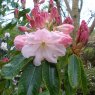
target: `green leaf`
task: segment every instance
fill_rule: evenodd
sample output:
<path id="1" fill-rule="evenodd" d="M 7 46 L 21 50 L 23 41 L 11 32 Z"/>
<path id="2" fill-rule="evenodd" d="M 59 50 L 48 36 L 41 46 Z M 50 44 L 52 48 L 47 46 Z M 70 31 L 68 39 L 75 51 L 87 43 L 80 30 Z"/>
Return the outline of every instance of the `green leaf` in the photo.
<path id="1" fill-rule="evenodd" d="M 87 77 L 84 70 L 83 62 L 80 60 L 81 72 L 81 86 L 83 91 L 83 95 L 87 95 L 88 88 L 87 85 Z"/>
<path id="2" fill-rule="evenodd" d="M 24 70 L 24 72 L 23 72 L 18 85 L 18 95 L 38 95 L 39 93 L 39 89 L 41 84 L 42 78 L 42 66 L 38 66 L 38 67 L 33 65 L 31 62 L 29 65 L 28 63 L 28 65 Z"/>
<path id="3" fill-rule="evenodd" d="M 80 80 L 81 76 L 80 78 L 81 75 L 81 72 L 80 63 L 77 57 L 78 56 L 72 55 L 69 57 L 68 64 L 68 76 L 70 84 L 72 88 L 77 88 L 79 84 L 81 79 Z"/>
<path id="4" fill-rule="evenodd" d="M 11 62 L 7 64 L 2 68 L 1 72 L 1 75 L 8 79 L 10 79 L 17 75 L 22 68 L 30 61 L 29 59 L 25 59 L 22 55 L 17 55 L 12 59 L 14 60 L 10 61 Z"/>
<path id="5" fill-rule="evenodd" d="M 43 75 L 43 79 L 46 84 L 47 88 L 49 89 L 50 95 L 60 95 L 60 80 L 58 72 L 55 64 L 50 63 L 46 62 L 47 63 L 43 63 L 43 70 L 42 71 Z"/>
<path id="6" fill-rule="evenodd" d="M 63 88 L 64 86 L 63 90 L 63 92 L 65 87 L 65 91 L 66 95 L 75 95 L 76 89 L 73 89 L 71 86 L 69 82 L 68 75 L 68 65 L 66 65 L 64 70 L 63 81 L 63 86 L 64 84 Z"/>

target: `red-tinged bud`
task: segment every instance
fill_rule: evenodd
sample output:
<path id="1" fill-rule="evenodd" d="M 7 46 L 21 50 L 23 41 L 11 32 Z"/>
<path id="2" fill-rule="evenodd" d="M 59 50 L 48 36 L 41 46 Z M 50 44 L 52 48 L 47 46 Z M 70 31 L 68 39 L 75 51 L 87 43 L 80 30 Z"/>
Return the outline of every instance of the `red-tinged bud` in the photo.
<path id="1" fill-rule="evenodd" d="M 51 8 L 51 16 L 52 18 L 59 17 L 59 15 L 58 11 L 56 7 L 52 7 L 54 8 Z"/>
<path id="2" fill-rule="evenodd" d="M 51 8 L 54 7 L 54 2 L 53 4 L 54 0 L 49 0 L 49 12 Z"/>
<path id="3" fill-rule="evenodd" d="M 57 17 L 55 17 L 55 19 L 58 25 L 59 24 L 61 23 L 61 17 L 59 16 Z"/>
<path id="4" fill-rule="evenodd" d="M 27 14 L 26 13 L 26 17 L 29 22 L 31 21 L 31 16 Z"/>
<path id="5" fill-rule="evenodd" d="M 38 15 L 37 17 L 36 15 L 35 21 L 37 29 L 38 28 L 43 28 L 45 26 L 45 22 L 44 18 L 40 15 Z"/>
<path id="6" fill-rule="evenodd" d="M 76 42 L 79 43 L 83 43 L 83 45 L 87 44 L 89 36 L 89 29 L 86 22 L 84 20 L 82 21 L 77 33 L 77 38 Z"/>
<path id="7" fill-rule="evenodd" d="M 22 8 L 25 9 L 26 1 L 27 0 L 21 0 Z"/>
<path id="8" fill-rule="evenodd" d="M 16 8 L 15 7 L 14 14 L 15 18 L 18 18 L 19 14 L 19 10 Z"/>
<path id="9" fill-rule="evenodd" d="M 31 30 L 25 26 L 19 26 L 18 29 L 22 32 L 29 32 Z"/>
<path id="10" fill-rule="evenodd" d="M 38 5 L 35 5 L 31 12 L 31 13 L 34 17 L 39 14 L 40 10 Z"/>
<path id="11" fill-rule="evenodd" d="M 35 28 L 36 27 L 35 22 L 34 18 L 33 20 L 32 18 L 30 22 L 30 27 L 33 28 Z"/>
<path id="12" fill-rule="evenodd" d="M 73 24 L 74 22 L 72 18 L 68 17 L 66 17 L 66 18 L 63 22 L 63 24 Z"/>
<path id="13" fill-rule="evenodd" d="M 2 59 L 1 62 L 5 62 L 3 63 L 9 62 L 9 58 L 6 57 Z"/>

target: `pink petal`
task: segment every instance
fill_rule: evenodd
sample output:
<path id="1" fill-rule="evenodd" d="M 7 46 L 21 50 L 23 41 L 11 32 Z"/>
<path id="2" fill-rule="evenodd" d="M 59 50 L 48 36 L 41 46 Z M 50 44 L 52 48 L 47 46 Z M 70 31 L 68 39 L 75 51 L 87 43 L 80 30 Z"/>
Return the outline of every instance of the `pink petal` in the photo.
<path id="1" fill-rule="evenodd" d="M 21 51 L 23 56 L 26 58 L 29 58 L 31 56 L 35 56 L 35 54 L 37 50 L 39 47 L 38 43 L 37 45 L 25 45 L 22 49 Z"/>
<path id="2" fill-rule="evenodd" d="M 34 61 L 33 62 L 35 66 L 39 66 L 40 65 L 42 60 L 44 59 L 43 56 L 42 51 L 44 51 L 40 48 L 39 48 L 35 55 Z"/>
<path id="3" fill-rule="evenodd" d="M 49 62 L 53 63 L 57 63 L 57 59 L 53 54 L 53 53 L 49 48 L 45 48 L 43 52 L 43 55 L 45 59 Z"/>

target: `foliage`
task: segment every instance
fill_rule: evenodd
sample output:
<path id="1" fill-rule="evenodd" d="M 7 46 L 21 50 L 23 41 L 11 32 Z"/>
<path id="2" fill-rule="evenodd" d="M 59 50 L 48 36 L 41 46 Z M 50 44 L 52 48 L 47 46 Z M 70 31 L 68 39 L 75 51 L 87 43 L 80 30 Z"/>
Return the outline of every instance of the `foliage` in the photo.
<path id="1" fill-rule="evenodd" d="M 83 20 L 79 28 L 78 33 L 78 37 L 76 32 L 75 36 L 76 34 L 76 38 L 70 39 L 71 38 L 70 33 L 73 29 L 73 20 L 70 18 L 64 22 L 64 20 L 62 24 L 61 17 L 61 15 L 57 9 L 58 5 L 58 0 L 54 0 L 54 6 L 52 0 L 48 8 L 52 8 L 48 11 L 52 13 L 45 12 L 50 15 L 51 14 L 52 19 L 48 18 L 47 14 L 44 22 L 42 17 L 41 19 L 40 17 L 40 13 L 36 14 L 35 11 L 36 9 L 34 11 L 34 15 L 32 10 L 30 14 L 30 9 L 26 8 L 25 8 L 24 4 L 27 2 L 22 3 L 22 6 L 20 6 L 19 2 L 14 0 L 4 0 L 6 1 L 1 0 L 0 3 L 0 12 L 1 18 L 2 20 L 0 20 L 1 25 L 0 34 L 0 95 L 76 95 L 77 89 L 81 89 L 83 93 L 83 95 L 87 95 L 88 94 L 88 90 L 87 86 L 92 84 L 87 84 L 87 78 L 85 73 L 84 64 L 80 57 L 80 54 L 82 50 L 85 46 L 87 42 L 89 34 L 88 33 L 88 28 L 86 22 Z M 50 56 L 51 55 L 46 56 L 49 58 L 41 58 L 41 63 L 43 63 L 39 66 L 35 66 L 34 63 L 34 59 L 39 56 L 32 56 L 29 58 L 25 58 L 25 56 L 21 53 L 22 51 L 21 50 L 17 51 L 17 49 L 16 44 L 14 48 L 14 38 L 18 35 L 28 35 L 27 38 L 31 38 L 27 32 L 32 32 L 30 33 L 34 38 L 34 41 L 38 40 L 34 37 L 35 32 L 33 32 L 39 30 L 43 28 L 43 27 L 47 29 L 51 34 L 55 34 L 51 37 L 55 36 L 57 38 L 61 37 L 63 34 L 65 35 L 63 40 L 64 46 L 63 44 L 64 50 L 65 53 L 67 47 L 67 52 L 65 56 L 63 56 L 63 48 L 61 52 L 59 46 L 58 48 L 56 43 L 54 44 L 57 48 L 52 48 L 52 51 L 56 50 L 56 53 L 52 52 L 51 54 L 54 62 L 57 58 L 58 56 L 57 64 L 52 63 Z M 13 14 L 14 12 L 14 18 L 7 22 L 6 23 L 5 19 L 3 20 L 2 17 L 6 16 L 7 12 L 11 13 L 11 10 Z M 35 5 L 37 2 L 40 6 L 41 2 L 34 0 L 34 9 L 39 7 Z M 26 30 L 22 32 L 18 31 L 17 26 L 22 26 L 19 28 L 23 28 L 20 30 Z M 21 44 L 19 45 L 23 45 L 22 43 L 27 41 L 21 39 Z M 69 33 L 65 33 L 61 34 L 63 30 L 67 32 Z M 86 48 L 84 52 L 89 52 L 88 48 L 86 51 Z M 11 8 L 6 5 L 10 4 Z M 44 47 L 44 42 L 43 44 L 42 42 L 42 47 Z M 38 34 L 37 33 L 37 37 L 40 39 Z M 63 23 L 67 24 L 66 25 L 65 27 Z M 56 33 L 60 30 L 59 34 Z M 90 54 L 92 50 L 93 49 L 90 49 Z M 71 40 L 73 40 L 73 41 L 71 45 Z M 32 21 L 35 19 L 34 23 Z M 2 25 L 4 23 L 7 25 Z M 9 60 L 4 60 L 7 58 Z M 2 4 L 5 2 L 5 5 Z M 83 35 L 86 34 L 86 37 Z M 7 32 L 7 36 L 5 35 Z M 66 39 L 66 41 L 64 41 L 64 39 Z M 29 13 L 30 15 L 26 14 Z M 19 38 L 18 41 L 16 42 L 19 42 Z M 44 12 L 40 12 L 43 13 L 45 13 Z M 29 45 L 31 45 L 30 42 Z M 55 31 L 53 32 L 50 31 Z M 10 33 L 10 38 L 9 36 Z M 66 37 L 68 38 L 67 40 Z M 27 39 L 30 40 L 32 39 Z M 42 49 L 45 50 L 44 48 Z M 87 75 L 88 77 L 88 72 Z"/>

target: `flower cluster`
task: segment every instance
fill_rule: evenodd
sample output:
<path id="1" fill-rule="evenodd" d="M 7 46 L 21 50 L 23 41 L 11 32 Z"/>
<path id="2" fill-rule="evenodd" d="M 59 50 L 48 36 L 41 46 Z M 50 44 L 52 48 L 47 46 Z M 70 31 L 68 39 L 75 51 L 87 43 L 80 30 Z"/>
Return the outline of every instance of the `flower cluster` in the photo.
<path id="1" fill-rule="evenodd" d="M 60 17 L 57 8 L 53 6 L 52 7 L 50 10 L 50 12 L 41 11 L 38 4 L 35 4 L 35 5 L 31 12 L 32 16 L 31 16 L 27 14 L 26 13 L 26 17 L 29 23 L 29 27 L 23 26 L 19 26 L 19 29 L 24 32 L 25 32 L 25 34 L 16 36 L 14 40 L 14 44 L 17 50 L 20 50 L 22 54 L 25 58 L 34 57 L 34 63 L 37 67 L 38 66 L 42 63 L 40 62 L 45 59 L 46 60 L 49 62 L 53 63 L 57 63 L 57 60 L 59 56 L 64 56 L 66 52 L 66 47 L 72 43 L 72 39 L 70 35 L 74 28 L 72 25 L 68 24 L 61 24 L 60 19 Z"/>

